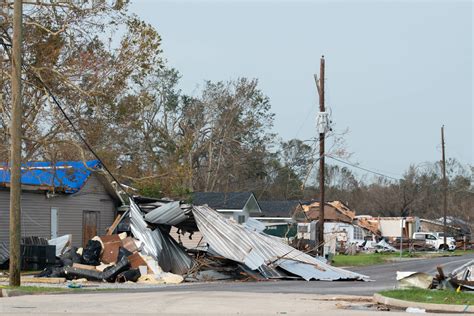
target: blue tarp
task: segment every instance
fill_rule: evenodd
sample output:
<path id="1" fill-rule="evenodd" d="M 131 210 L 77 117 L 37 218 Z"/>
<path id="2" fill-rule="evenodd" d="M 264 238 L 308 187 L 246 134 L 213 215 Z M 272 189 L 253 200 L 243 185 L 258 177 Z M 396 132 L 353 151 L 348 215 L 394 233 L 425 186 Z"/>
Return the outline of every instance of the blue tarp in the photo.
<path id="1" fill-rule="evenodd" d="M 90 175 L 93 169 L 98 169 L 100 165 L 99 160 L 84 161 L 63 161 L 53 164 L 50 162 L 29 162 L 22 165 L 21 180 L 22 185 L 26 185 L 37 186 L 46 190 L 54 189 L 69 194 L 78 192 L 82 187 Z M 10 182 L 10 171 L 8 163 L 0 163 L 0 186 L 8 186 Z"/>

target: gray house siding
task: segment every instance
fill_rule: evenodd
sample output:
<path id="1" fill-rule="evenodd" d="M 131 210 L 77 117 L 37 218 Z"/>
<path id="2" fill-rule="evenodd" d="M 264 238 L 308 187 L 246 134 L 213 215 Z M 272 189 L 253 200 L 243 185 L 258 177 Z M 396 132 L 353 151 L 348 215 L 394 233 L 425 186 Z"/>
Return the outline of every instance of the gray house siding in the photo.
<path id="1" fill-rule="evenodd" d="M 78 193 L 67 195 L 61 194 L 48 198 L 44 191 L 40 192 L 22 192 L 22 236 L 38 236 L 46 238 L 51 238 L 51 208 L 58 208 L 57 232 L 58 236 L 66 234 L 72 234 L 72 241 L 74 246 L 82 246 L 82 235 L 83 211 L 96 211 L 100 212 L 98 227 L 98 235 L 105 234 L 105 229 L 112 224 L 116 213 L 116 205 L 110 195 L 108 194 L 96 175 L 92 174 L 87 181 L 82 189 Z M 9 190 L 2 190 L 0 193 L 0 242 L 9 242 Z"/>

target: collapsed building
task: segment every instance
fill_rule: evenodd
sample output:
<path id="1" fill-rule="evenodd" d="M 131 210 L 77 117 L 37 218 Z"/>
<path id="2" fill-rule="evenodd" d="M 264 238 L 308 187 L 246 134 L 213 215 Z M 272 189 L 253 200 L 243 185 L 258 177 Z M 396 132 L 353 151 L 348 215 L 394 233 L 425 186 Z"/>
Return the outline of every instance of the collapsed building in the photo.
<path id="1" fill-rule="evenodd" d="M 276 279 L 292 279 L 333 281 L 334 280 L 369 280 L 367 276 L 331 266 L 322 259 L 311 256 L 290 246 L 280 238 L 266 234 L 259 222 L 251 220 L 241 225 L 232 218 L 227 218 L 208 206 L 186 204 L 179 201 L 154 201 L 154 208 L 142 208 L 133 199 L 129 199 L 129 210 L 107 230 L 107 235 L 93 237 L 85 246 L 79 248 L 72 245 L 70 235 L 62 236 L 47 243 L 56 247 L 57 261 L 38 275 L 40 277 L 64 278 L 70 280 L 85 279 L 90 281 L 164 283 L 178 283 L 184 281 L 204 281 L 224 279 L 263 280 Z M 170 234 L 172 227 L 177 228 L 181 234 L 200 232 L 203 240 L 201 248 L 188 249 L 179 244 Z M 129 232 L 114 234 L 121 222 L 128 220 Z M 35 238 L 32 243 L 40 241 L 45 238 Z"/>

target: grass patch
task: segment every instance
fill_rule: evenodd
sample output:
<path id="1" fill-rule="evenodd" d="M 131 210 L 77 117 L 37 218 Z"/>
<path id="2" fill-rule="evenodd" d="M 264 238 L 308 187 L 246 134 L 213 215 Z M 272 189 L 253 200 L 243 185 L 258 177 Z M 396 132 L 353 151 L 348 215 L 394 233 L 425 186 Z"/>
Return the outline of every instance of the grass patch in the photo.
<path id="1" fill-rule="evenodd" d="M 364 266 L 369 265 L 382 264 L 392 259 L 401 257 L 398 252 L 385 252 L 383 253 L 361 253 L 354 255 L 337 255 L 333 257 L 333 266 Z M 410 253 L 407 251 L 402 252 L 402 257 L 406 258 L 413 257 L 418 257 L 420 253 Z"/>
<path id="2" fill-rule="evenodd" d="M 396 299 L 417 302 L 440 304 L 463 305 L 474 305 L 474 295 L 469 293 L 463 292 L 457 293 L 454 291 L 436 290 L 414 289 L 404 289 L 402 290 L 391 290 L 383 291 L 379 293 L 384 296 Z"/>
<path id="3" fill-rule="evenodd" d="M 344 266 L 365 266 L 369 265 L 382 264 L 388 261 L 395 260 L 400 257 L 400 252 L 385 252 L 383 253 L 361 253 L 354 255 L 338 255 L 334 256 L 332 264 L 339 267 Z M 413 252 L 403 251 L 402 256 L 404 258 L 431 258 L 451 256 L 460 256 L 468 254 L 473 254 L 474 250 L 454 250 L 456 251 L 436 252 Z"/>
<path id="4" fill-rule="evenodd" d="M 365 254 L 361 253 L 356 255 L 337 255 L 333 257 L 333 266 L 359 266 L 372 265 L 384 263 L 389 256 L 378 253 L 369 254 Z"/>

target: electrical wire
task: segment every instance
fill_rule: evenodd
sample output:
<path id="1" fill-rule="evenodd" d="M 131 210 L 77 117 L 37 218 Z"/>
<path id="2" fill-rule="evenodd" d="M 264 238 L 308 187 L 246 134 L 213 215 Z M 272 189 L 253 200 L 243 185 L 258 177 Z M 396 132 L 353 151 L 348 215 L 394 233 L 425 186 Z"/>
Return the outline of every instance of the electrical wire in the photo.
<path id="1" fill-rule="evenodd" d="M 401 179 L 386 175 L 369 169 L 359 166 L 332 156 L 326 154 L 325 156 L 334 160 L 345 164 L 361 170 L 381 176 L 387 178 L 398 181 L 401 180 Z"/>

